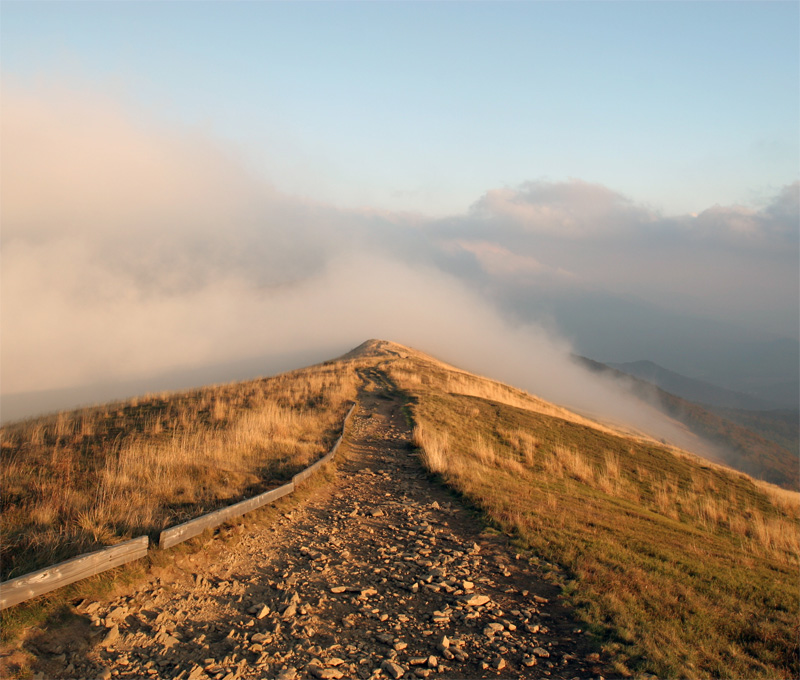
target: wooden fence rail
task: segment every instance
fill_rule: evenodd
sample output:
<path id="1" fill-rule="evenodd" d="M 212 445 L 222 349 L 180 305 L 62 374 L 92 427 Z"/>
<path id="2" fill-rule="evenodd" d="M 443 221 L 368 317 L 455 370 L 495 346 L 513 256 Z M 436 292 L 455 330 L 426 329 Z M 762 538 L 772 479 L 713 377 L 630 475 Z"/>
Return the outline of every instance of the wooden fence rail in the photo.
<path id="1" fill-rule="evenodd" d="M 342 429 L 342 433 L 335 442 L 330 452 L 310 466 L 294 476 L 292 480 L 295 486 L 307 479 L 317 471 L 321 467 L 331 460 L 335 455 L 342 441 L 347 423 L 355 409 L 354 403 L 344 418 Z"/>
<path id="2" fill-rule="evenodd" d="M 166 549 L 195 536 L 209 528 L 213 528 L 233 518 L 247 513 L 290 493 L 294 490 L 294 482 L 289 483 L 251 498 L 194 519 L 162 531 L 159 537 L 159 549 Z"/>
<path id="3" fill-rule="evenodd" d="M 0 610 L 4 609 L 82 579 L 146 556 L 149 542 L 148 537 L 144 536 L 123 543 L 79 556 L 53 566 L 0 583 Z M 293 492 L 296 484 L 301 483 L 333 458 L 343 438 L 346 425 L 355 408 L 353 404 L 344 419 L 341 434 L 328 454 L 293 477 L 289 483 L 240 502 L 167 529 L 160 533 L 158 547 L 166 549 L 201 533 L 206 529 L 215 527 L 231 519 L 261 507 Z"/>
<path id="4" fill-rule="evenodd" d="M 146 556 L 149 542 L 147 535 L 120 544 L 82 555 L 52 566 L 0 583 L 0 610 L 54 590 L 129 562 Z"/>

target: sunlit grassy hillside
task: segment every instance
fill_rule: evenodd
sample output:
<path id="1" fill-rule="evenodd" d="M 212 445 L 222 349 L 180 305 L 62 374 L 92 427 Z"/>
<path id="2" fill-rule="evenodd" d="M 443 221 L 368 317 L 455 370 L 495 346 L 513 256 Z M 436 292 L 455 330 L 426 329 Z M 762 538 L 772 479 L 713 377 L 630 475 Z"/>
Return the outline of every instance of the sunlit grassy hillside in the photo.
<path id="1" fill-rule="evenodd" d="M 146 533 L 155 534 L 164 528 L 280 484 L 328 450 L 357 391 L 358 380 L 352 362 L 318 366 L 274 377 L 134 400 L 40 418 L 6 426 L 0 430 L 1 535 L 2 578 L 7 579 L 96 548 Z"/>
<path id="2" fill-rule="evenodd" d="M 788 489 L 797 490 L 800 479 L 800 459 L 798 455 L 798 427 L 797 412 L 787 411 L 760 412 L 729 409 L 715 409 L 691 402 L 669 393 L 648 382 L 627 375 L 600 363 L 581 357 L 580 362 L 590 370 L 624 379 L 630 392 L 646 402 L 651 401 L 657 402 L 661 410 L 683 424 L 691 431 L 709 441 L 720 445 L 725 452 L 725 460 L 731 467 Z"/>
<path id="3" fill-rule="evenodd" d="M 151 532 L 279 484 L 328 449 L 360 384 L 359 369 L 379 370 L 407 403 L 423 466 L 485 513 L 488 521 L 514 537 L 534 561 L 559 566 L 564 591 L 614 658 L 619 676 L 649 672 L 661 677 L 798 678 L 798 518 L 800 495 L 646 439 L 635 439 L 514 388 L 457 369 L 412 349 L 372 340 L 337 361 L 271 378 L 145 399 L 19 423 L 2 429 L 2 561 L 4 578 L 128 537 Z"/>
<path id="4" fill-rule="evenodd" d="M 559 565 L 566 571 L 565 591 L 609 649 L 615 652 L 620 675 L 645 671 L 664 677 L 798 677 L 798 514 L 800 494 L 753 480 L 746 475 L 659 445 L 618 435 L 507 386 L 452 369 L 421 354 L 408 351 L 383 363 L 381 368 L 408 398 L 424 466 L 484 511 L 497 526 L 516 537 L 536 558 Z"/>

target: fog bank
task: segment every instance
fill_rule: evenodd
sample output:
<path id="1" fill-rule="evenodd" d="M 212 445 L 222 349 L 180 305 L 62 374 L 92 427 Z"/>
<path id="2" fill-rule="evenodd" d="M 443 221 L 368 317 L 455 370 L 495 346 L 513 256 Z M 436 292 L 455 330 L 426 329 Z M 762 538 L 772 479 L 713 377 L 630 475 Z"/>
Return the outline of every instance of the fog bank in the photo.
<path id="1" fill-rule="evenodd" d="M 749 251 L 753 282 L 780 312 L 793 302 L 784 282 L 796 272 L 796 235 L 783 227 L 794 216 L 791 187 L 763 211 L 717 210 L 700 221 L 712 226 L 702 231 L 696 222 L 664 218 L 604 188 L 576 181 L 488 191 L 467 214 L 442 220 L 363 209 L 342 210 L 299 197 L 283 195 L 252 177 L 235 156 L 198 132 L 177 132 L 144 120 L 112 102 L 62 91 L 20 92 L 5 88 L 2 123 L 2 349 L 0 363 L 2 395 L 27 395 L 23 401 L 35 409 L 35 393 L 94 385 L 99 400 L 109 385 L 153 385 L 142 392 L 164 389 L 163 376 L 220 380 L 246 377 L 234 372 L 207 373 L 210 366 L 270 366 L 269 357 L 333 357 L 373 336 L 413 346 L 459 366 L 521 387 L 550 400 L 628 424 L 680 444 L 684 433 L 653 409 L 626 395 L 624 389 L 573 364 L 572 348 L 549 319 L 544 325 L 508 312 L 512 301 L 544 290 L 582 293 L 634 289 L 655 299 L 698 298 L 690 280 L 704 267 L 700 253 L 686 261 L 685 275 L 677 277 L 663 257 L 691 240 L 699 253 L 726 247 L 700 305 L 713 305 Z M 757 278 L 770 267 L 773 277 Z M 736 303 L 728 291 L 725 305 Z M 91 388 L 80 399 L 91 401 Z"/>

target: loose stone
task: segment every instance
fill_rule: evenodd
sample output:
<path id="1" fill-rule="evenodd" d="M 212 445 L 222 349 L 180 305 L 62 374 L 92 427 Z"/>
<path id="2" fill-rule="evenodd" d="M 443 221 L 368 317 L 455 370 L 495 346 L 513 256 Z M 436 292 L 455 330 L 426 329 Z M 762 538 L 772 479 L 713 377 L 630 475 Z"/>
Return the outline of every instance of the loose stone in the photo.
<path id="1" fill-rule="evenodd" d="M 199 680 L 205 676 L 205 673 L 202 667 L 196 664 L 192 668 L 186 680 Z"/>
<path id="2" fill-rule="evenodd" d="M 535 624 L 551 618 L 546 598 L 513 588 L 508 573 L 532 579 L 530 587 L 549 595 L 554 590 L 528 573 L 525 558 L 514 563 L 502 540 L 487 540 L 483 549 L 473 541 L 457 506 L 430 504 L 424 477 L 404 447 L 391 471 L 365 468 L 334 483 L 341 486 L 327 507 L 310 498 L 308 510 L 285 514 L 283 520 L 264 530 L 250 525 L 240 538 L 246 550 L 233 545 L 214 565 L 190 558 L 181 578 L 194 581 L 188 593 L 177 592 L 182 583 L 169 579 L 155 581 L 136 596 L 103 604 L 86 602 L 76 606 L 95 622 L 88 659 L 83 651 L 56 649 L 47 652 L 47 661 L 58 664 L 64 676 L 92 678 L 107 664 L 106 680 L 175 678 L 179 680 L 243 680 L 247 678 L 389 680 L 445 677 L 541 676 L 590 677 L 589 662 L 582 645 L 561 636 L 550 643 L 545 627 Z M 367 441 L 365 465 L 390 464 L 380 436 Z M 357 414 L 351 423 L 357 438 L 369 419 Z M 401 441 L 406 435 L 393 430 L 390 441 Z M 281 540 L 263 541 L 270 530 Z M 383 425 L 386 413 L 376 413 Z"/>
<path id="3" fill-rule="evenodd" d="M 482 606 L 486 604 L 490 601 L 489 597 L 485 595 L 473 594 L 462 599 L 462 603 L 468 606 L 473 607 L 477 607 Z"/>
<path id="4" fill-rule="evenodd" d="M 343 673 L 334 668 L 326 668 L 316 665 L 309 665 L 308 668 L 312 675 L 321 680 L 338 680 L 343 677 Z"/>
<path id="5" fill-rule="evenodd" d="M 103 645 L 109 645 L 119 638 L 119 629 L 117 625 L 113 625 L 108 631 L 102 642 Z"/>
<path id="6" fill-rule="evenodd" d="M 396 680 L 402 677 L 405 673 L 405 669 L 401 666 L 393 662 L 388 660 L 384 660 L 381 665 L 381 668 L 389 674 L 393 678 Z"/>

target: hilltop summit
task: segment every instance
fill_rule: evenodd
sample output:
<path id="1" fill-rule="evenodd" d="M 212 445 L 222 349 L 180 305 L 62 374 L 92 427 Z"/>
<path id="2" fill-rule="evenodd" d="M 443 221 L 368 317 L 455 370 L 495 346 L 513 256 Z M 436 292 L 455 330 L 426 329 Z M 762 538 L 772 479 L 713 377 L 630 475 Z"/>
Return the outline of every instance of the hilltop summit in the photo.
<path id="1" fill-rule="evenodd" d="M 340 359 L 371 358 L 391 355 L 403 357 L 407 356 L 410 350 L 402 345 L 389 341 L 378 339 L 369 339 L 359 345 L 340 357 Z"/>

